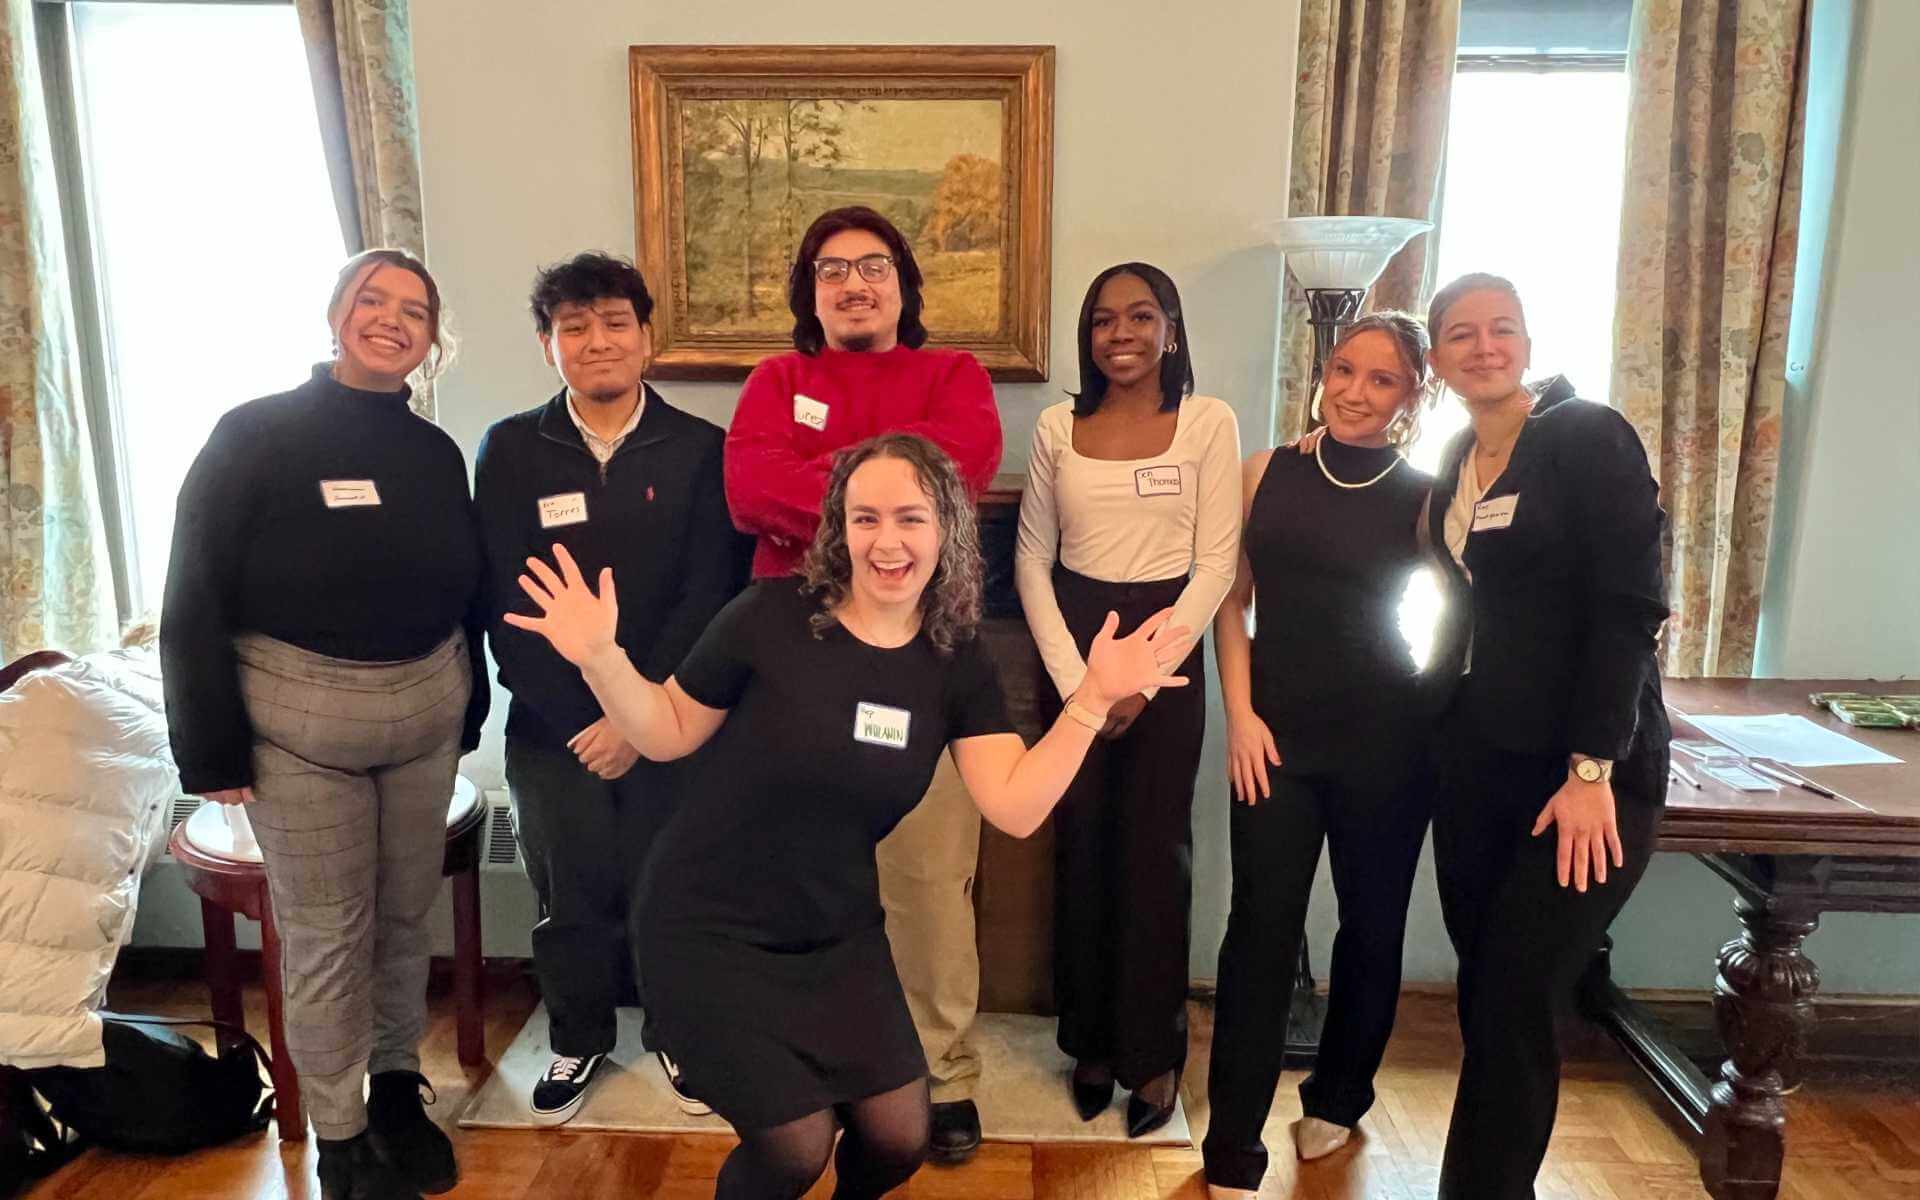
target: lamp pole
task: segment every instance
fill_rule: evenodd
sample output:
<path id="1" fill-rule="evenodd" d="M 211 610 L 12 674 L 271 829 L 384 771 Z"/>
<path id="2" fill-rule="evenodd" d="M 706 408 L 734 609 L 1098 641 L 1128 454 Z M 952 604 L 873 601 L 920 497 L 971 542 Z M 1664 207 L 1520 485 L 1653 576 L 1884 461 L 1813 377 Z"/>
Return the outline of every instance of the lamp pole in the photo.
<path id="1" fill-rule="evenodd" d="M 1358 318 L 1369 290 L 1389 261 L 1410 239 L 1433 228 L 1429 221 L 1402 218 L 1337 216 L 1288 218 L 1266 223 L 1262 228 L 1286 256 L 1287 267 L 1305 291 L 1314 339 L 1309 395 L 1317 393 L 1325 365 L 1343 329 Z M 1302 935 L 1287 1030 L 1284 1064 L 1289 1069 L 1309 1068 L 1316 1061 L 1326 1001 L 1319 996 L 1312 972 L 1308 940 Z"/>

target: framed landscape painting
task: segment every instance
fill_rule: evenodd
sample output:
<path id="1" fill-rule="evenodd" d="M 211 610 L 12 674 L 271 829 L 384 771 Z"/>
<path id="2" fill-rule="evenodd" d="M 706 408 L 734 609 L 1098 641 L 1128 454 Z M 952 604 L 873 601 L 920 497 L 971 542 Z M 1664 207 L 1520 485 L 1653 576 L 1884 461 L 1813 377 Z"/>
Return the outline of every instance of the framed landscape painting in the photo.
<path id="1" fill-rule="evenodd" d="M 787 276 L 799 239 L 820 212 L 854 203 L 873 207 L 902 229 L 921 268 L 929 344 L 969 350 L 998 381 L 1040 381 L 1048 376 L 1053 78 L 1053 49 L 1028 46 L 632 46 L 630 52 L 638 263 L 656 297 L 654 378 L 741 380 L 760 359 L 792 348 Z"/>

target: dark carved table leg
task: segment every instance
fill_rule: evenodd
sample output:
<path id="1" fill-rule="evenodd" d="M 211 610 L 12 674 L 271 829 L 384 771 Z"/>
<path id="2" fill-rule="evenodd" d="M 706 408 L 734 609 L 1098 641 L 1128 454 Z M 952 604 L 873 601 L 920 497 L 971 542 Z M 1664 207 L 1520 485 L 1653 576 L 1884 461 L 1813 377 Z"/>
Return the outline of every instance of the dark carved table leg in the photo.
<path id="1" fill-rule="evenodd" d="M 1746 931 L 1720 950 L 1714 1000 L 1716 1023 L 1729 1055 L 1712 1090 L 1701 1160 L 1702 1179 L 1714 1200 L 1772 1200 L 1778 1192 L 1784 1154 L 1785 1080 L 1797 1078 L 1798 1059 L 1814 1018 L 1813 999 L 1818 987 L 1818 970 L 1802 951 L 1803 940 L 1818 926 L 1818 910 L 1742 891 L 1734 907 Z"/>

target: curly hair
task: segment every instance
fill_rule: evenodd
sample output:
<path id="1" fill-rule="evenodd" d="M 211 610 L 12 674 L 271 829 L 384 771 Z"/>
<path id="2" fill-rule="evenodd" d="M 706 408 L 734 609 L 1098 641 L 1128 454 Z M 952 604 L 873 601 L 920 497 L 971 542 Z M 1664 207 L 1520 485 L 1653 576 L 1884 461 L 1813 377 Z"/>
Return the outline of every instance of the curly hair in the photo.
<path id="1" fill-rule="evenodd" d="M 940 542 L 939 561 L 919 600 L 923 631 L 940 654 L 949 656 L 956 645 L 973 637 L 981 614 L 983 569 L 975 508 L 954 461 L 933 442 L 915 434 L 896 433 L 877 436 L 840 451 L 835 457 L 816 535 L 803 560 L 805 589 L 817 595 L 822 609 L 810 618 L 816 638 L 838 622 L 831 611 L 846 600 L 851 589 L 852 567 L 847 537 L 846 493 L 851 475 L 863 464 L 877 458 L 898 458 L 913 467 L 917 481 L 933 503 Z"/>

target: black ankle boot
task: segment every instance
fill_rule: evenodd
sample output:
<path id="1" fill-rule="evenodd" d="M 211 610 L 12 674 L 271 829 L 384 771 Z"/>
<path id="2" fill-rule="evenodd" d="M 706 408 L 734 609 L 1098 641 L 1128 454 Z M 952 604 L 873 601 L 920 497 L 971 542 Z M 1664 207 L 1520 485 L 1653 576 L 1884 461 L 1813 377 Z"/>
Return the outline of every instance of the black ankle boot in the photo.
<path id="1" fill-rule="evenodd" d="M 420 1200 L 419 1192 L 399 1174 L 383 1162 L 372 1146 L 368 1134 L 364 1132 L 352 1138 L 341 1140 L 316 1139 L 318 1155 L 317 1169 L 323 1200 Z"/>
<path id="2" fill-rule="evenodd" d="M 423 1194 L 440 1194 L 453 1188 L 458 1181 L 458 1170 L 450 1140 L 426 1114 L 421 1099 L 421 1089 L 433 1090 L 425 1077 L 413 1071 L 389 1071 L 372 1075 L 368 1105 L 368 1139 L 380 1158 Z"/>

